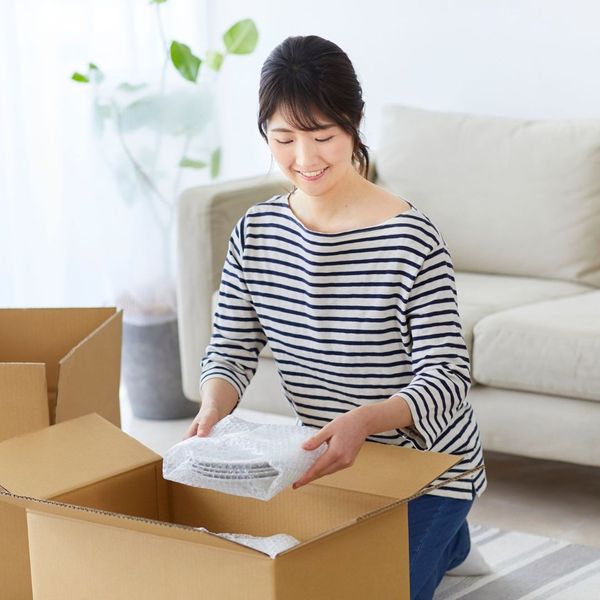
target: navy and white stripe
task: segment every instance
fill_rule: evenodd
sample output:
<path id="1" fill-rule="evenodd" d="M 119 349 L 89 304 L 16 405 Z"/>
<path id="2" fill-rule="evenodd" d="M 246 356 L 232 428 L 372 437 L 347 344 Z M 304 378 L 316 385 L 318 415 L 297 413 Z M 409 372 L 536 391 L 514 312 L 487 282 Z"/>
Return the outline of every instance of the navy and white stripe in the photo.
<path id="1" fill-rule="evenodd" d="M 469 359 L 459 319 L 452 262 L 442 236 L 428 218 L 415 207 L 376 226 L 335 233 L 322 233 L 308 230 L 293 213 L 285 196 L 276 196 L 250 208 L 238 222 L 231 235 L 220 286 L 218 307 L 214 316 L 212 337 L 203 360 L 200 384 L 213 377 L 224 378 L 236 388 L 241 397 L 256 370 L 260 351 L 268 341 L 276 361 L 285 395 L 304 424 L 321 427 L 338 415 L 358 406 L 372 404 L 400 394 L 409 404 L 415 425 L 409 428 L 391 430 L 370 436 L 367 440 L 461 455 L 464 460 L 434 483 L 443 486 L 429 493 L 466 500 L 482 493 L 486 486 L 485 469 L 451 482 L 443 482 L 484 463 L 478 429 L 467 395 L 470 386 Z"/>

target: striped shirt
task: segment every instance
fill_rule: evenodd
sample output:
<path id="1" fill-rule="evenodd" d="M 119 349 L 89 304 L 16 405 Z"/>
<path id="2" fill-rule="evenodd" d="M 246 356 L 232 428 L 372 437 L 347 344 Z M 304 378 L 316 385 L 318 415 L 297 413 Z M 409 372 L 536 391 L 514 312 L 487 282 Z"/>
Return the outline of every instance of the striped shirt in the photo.
<path id="1" fill-rule="evenodd" d="M 279 372 L 284 393 L 302 424 L 320 427 L 355 407 L 377 403 L 398 394 L 407 401 L 415 424 L 368 436 L 368 441 L 392 444 L 424 451 L 445 452 L 461 456 L 463 460 L 436 480 L 430 494 L 468 500 L 482 494 L 486 486 L 485 468 L 460 477 L 464 473 L 484 464 L 478 428 L 467 394 L 470 386 L 470 363 L 459 319 L 453 265 L 443 238 L 432 222 L 411 203 L 409 210 L 374 226 L 333 233 L 316 232 L 306 228 L 291 210 L 287 195 L 278 195 L 251 207 L 233 228 L 224 265 L 210 343 L 203 358 L 200 385 L 212 378 L 224 378 L 236 388 L 241 398 L 257 368 L 259 353 L 268 341 Z"/>

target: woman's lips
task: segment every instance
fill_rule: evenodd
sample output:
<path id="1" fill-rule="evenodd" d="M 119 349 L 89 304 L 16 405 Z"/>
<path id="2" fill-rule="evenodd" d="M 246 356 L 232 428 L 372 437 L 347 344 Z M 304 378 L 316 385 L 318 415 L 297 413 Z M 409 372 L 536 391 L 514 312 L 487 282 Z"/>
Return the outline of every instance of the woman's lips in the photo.
<path id="1" fill-rule="evenodd" d="M 304 173 L 306 172 L 297 171 L 301 176 L 301 177 L 307 181 L 315 181 L 321 178 L 324 174 L 328 168 L 326 167 L 319 172 L 318 171 L 316 175 L 308 175 Z M 314 173 L 316 172 L 312 171 L 308 173 Z"/>

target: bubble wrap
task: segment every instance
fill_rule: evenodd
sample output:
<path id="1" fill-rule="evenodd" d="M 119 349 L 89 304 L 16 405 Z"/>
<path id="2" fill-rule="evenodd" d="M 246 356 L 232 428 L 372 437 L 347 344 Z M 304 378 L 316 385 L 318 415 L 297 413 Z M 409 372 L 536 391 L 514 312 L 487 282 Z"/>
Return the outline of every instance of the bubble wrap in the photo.
<path id="1" fill-rule="evenodd" d="M 196 487 L 211 489 L 230 494 L 268 500 L 300 478 L 327 448 L 326 442 L 314 450 L 307 451 L 300 447 L 319 430 L 307 426 L 253 423 L 229 414 L 216 424 L 207 437 L 191 437 L 175 445 L 165 453 L 163 464 L 163 475 L 166 479 Z"/>
<path id="2" fill-rule="evenodd" d="M 253 548 L 274 558 L 280 553 L 300 543 L 297 539 L 292 536 L 285 534 L 277 534 L 266 537 L 253 536 L 244 534 L 216 533 L 215 535 L 234 541 L 249 547 Z M 205 528 L 201 527 L 196 529 L 203 532 L 212 533 Z"/>

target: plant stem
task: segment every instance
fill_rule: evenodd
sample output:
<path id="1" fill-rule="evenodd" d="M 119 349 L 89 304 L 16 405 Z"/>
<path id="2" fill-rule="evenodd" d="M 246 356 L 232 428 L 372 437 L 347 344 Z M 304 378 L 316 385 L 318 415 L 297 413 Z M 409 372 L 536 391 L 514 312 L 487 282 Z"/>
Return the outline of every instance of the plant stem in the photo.
<path id="1" fill-rule="evenodd" d="M 133 155 L 126 142 L 123 135 L 121 121 L 121 114 L 114 100 L 111 99 L 111 105 L 115 113 L 118 138 L 123 149 L 127 157 L 137 173 L 150 189 L 154 193 L 155 197 L 163 203 L 167 211 L 171 212 L 172 206 L 155 185 L 151 179 L 138 162 Z M 154 209 L 156 216 L 158 223 L 161 228 L 165 228 L 158 212 Z M 154 208 L 154 206 L 151 202 L 151 206 Z"/>
<path id="2" fill-rule="evenodd" d="M 192 140 L 193 135 L 187 132 L 184 142 L 182 153 L 180 159 L 177 164 L 178 166 L 172 194 L 173 201 L 176 202 L 178 191 L 180 184 L 183 167 L 179 166 L 181 162 L 187 155 L 190 144 Z"/>
<path id="3" fill-rule="evenodd" d="M 168 53 L 169 48 L 168 47 L 163 27 L 161 15 L 160 10 L 160 3 L 155 5 L 156 10 L 156 14 L 159 33 L 163 47 L 165 53 Z"/>
<path id="4" fill-rule="evenodd" d="M 157 25 L 161 42 L 163 47 L 164 57 L 161 74 L 160 85 L 160 89 L 161 95 L 164 91 L 165 82 L 166 76 L 166 70 L 169 63 L 170 55 L 170 51 L 165 34 L 160 10 L 160 4 L 156 4 L 156 15 Z"/>

